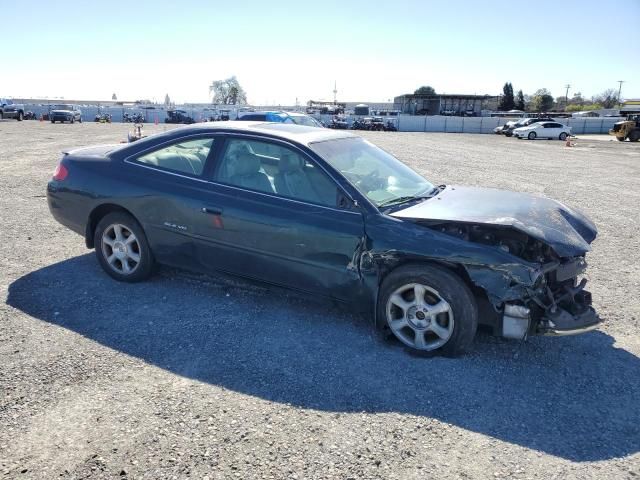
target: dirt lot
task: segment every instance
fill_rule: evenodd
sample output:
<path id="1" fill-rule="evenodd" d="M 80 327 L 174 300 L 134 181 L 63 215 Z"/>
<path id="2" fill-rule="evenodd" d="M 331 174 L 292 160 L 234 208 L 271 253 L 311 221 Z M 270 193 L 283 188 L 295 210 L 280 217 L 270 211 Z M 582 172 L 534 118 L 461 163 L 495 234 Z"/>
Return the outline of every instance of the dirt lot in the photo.
<path id="1" fill-rule="evenodd" d="M 601 230 L 589 259 L 590 288 L 605 324 L 599 331 L 570 338 L 534 338 L 521 345 L 481 335 L 472 353 L 460 359 L 418 359 L 375 335 L 367 320 L 310 299 L 226 278 L 201 276 L 165 269 L 148 283 L 133 285 L 115 283 L 100 270 L 92 252 L 86 250 L 82 238 L 60 226 L 50 217 L 44 196 L 46 183 L 64 147 L 120 141 L 126 134 L 126 125 L 74 124 L 4 121 L 0 123 L 0 294 L 5 301 L 0 305 L 0 478 L 221 478 L 398 478 L 595 478 L 640 478 L 640 281 L 639 266 L 640 144 L 580 140 L 573 149 L 558 141 L 522 141 L 491 135 L 372 133 L 365 135 L 438 183 L 483 185 L 546 194 L 584 210 Z M 147 134 L 166 127 L 146 126 Z"/>

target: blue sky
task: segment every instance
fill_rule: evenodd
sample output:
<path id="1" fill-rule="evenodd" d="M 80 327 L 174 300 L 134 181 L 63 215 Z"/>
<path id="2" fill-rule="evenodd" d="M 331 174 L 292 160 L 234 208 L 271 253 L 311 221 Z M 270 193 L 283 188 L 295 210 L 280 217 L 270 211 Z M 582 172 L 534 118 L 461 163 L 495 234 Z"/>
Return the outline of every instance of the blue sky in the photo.
<path id="1" fill-rule="evenodd" d="M 222 2 L 198 0 L 163 2 L 136 0 L 107 2 L 26 0 L 2 2 L 3 30 L 0 39 L 3 72 L 0 78 L 0 96 L 39 96 L 90 99 L 110 99 L 112 93 L 125 100 L 148 98 L 163 101 L 166 92 L 176 101 L 204 102 L 209 99 L 208 86 L 212 80 L 236 75 L 254 104 L 293 104 L 297 97 L 301 104 L 310 99 L 332 99 L 333 83 L 337 80 L 338 98 L 349 101 L 385 101 L 423 85 L 431 85 L 440 93 L 498 94 L 506 80 L 527 94 L 544 87 L 557 96 L 565 94 L 564 84 L 571 84 L 570 94 L 580 91 L 587 97 L 618 85 L 617 80 L 624 80 L 622 97 L 640 98 L 640 0 L 586 1 L 533 0 L 525 2 L 487 1 L 385 1 L 252 1 Z"/>

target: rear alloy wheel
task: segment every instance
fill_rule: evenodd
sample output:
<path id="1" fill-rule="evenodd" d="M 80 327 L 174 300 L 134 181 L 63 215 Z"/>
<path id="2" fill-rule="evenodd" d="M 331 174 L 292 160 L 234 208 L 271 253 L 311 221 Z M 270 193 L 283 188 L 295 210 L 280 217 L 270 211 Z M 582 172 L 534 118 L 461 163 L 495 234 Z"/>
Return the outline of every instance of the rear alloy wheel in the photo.
<path id="1" fill-rule="evenodd" d="M 424 354 L 441 353 L 447 355 L 456 355 L 462 353 L 472 343 L 477 327 L 477 309 L 474 297 L 464 283 L 454 274 L 442 268 L 428 265 L 416 265 L 400 268 L 390 273 L 383 283 L 380 293 L 378 308 L 379 322 L 413 352 Z"/>
<path id="2" fill-rule="evenodd" d="M 559 136 L 559 140 L 564 141 L 566 140 L 568 135 L 567 134 L 566 132 L 562 132 Z"/>
<path id="3" fill-rule="evenodd" d="M 116 280 L 128 282 L 136 282 L 146 279 L 151 273 L 153 265 L 153 258 L 144 232 L 136 220 L 126 213 L 117 212 L 106 215 L 99 223 L 95 231 L 96 254 L 101 265 L 106 272 Z"/>
<path id="4" fill-rule="evenodd" d="M 528 135 L 528 139 L 531 140 L 535 140 L 537 136 L 538 135 L 534 132 L 530 132 Z"/>

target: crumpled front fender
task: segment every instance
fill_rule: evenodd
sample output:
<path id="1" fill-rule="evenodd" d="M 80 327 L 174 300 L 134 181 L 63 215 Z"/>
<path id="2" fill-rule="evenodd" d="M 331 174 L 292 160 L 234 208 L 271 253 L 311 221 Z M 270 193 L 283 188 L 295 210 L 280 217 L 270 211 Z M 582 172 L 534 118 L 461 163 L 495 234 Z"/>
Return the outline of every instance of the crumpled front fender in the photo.
<path id="1" fill-rule="evenodd" d="M 463 267 L 467 273 L 471 281 L 486 292 L 489 300 L 496 307 L 504 302 L 527 298 L 529 294 L 528 292 L 532 289 L 542 273 L 541 269 L 534 268 L 521 264 L 478 265 L 462 264 Z"/>

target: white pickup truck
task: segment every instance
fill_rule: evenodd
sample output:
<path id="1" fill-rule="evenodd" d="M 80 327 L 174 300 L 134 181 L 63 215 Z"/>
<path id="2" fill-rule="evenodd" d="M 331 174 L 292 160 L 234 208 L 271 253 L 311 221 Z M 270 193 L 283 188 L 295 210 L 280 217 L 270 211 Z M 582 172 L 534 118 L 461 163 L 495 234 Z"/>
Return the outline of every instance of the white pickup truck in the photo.
<path id="1" fill-rule="evenodd" d="M 15 104 L 9 99 L 0 98 L 0 119 L 7 118 L 14 118 L 19 121 L 23 120 L 25 112 L 24 105 L 20 104 Z"/>

